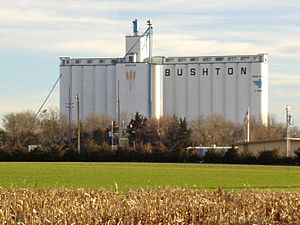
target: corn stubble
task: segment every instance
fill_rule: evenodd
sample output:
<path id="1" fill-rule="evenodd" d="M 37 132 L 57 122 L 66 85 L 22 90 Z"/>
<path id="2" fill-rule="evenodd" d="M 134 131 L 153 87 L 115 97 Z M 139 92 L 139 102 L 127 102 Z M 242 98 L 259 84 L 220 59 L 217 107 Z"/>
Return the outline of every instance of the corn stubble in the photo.
<path id="1" fill-rule="evenodd" d="M 122 194 L 115 191 L 111 191 L 99 189 L 56 189 L 46 190 L 24 189 L 0 189 L 0 224 L 300 224 L 300 192 L 261 192 L 250 190 L 245 190 L 241 192 L 227 191 L 220 189 L 210 192 L 203 190 L 187 189 L 183 188 L 177 189 L 165 188 L 163 189 L 154 189 L 146 190 L 142 189 L 134 190 L 130 190 Z"/>

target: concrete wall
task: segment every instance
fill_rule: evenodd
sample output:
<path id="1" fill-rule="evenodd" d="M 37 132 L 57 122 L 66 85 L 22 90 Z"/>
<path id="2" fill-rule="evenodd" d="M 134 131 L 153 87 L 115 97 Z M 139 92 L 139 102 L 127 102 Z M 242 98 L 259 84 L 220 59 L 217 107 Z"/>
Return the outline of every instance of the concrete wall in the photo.
<path id="1" fill-rule="evenodd" d="M 187 57 L 162 58 L 161 65 L 152 65 L 151 87 L 152 109 L 153 116 L 158 117 L 163 115 L 170 116 L 185 117 L 190 121 L 195 120 L 200 116 L 208 116 L 215 113 L 220 115 L 226 119 L 238 123 L 242 123 L 248 107 L 250 107 L 250 115 L 255 117 L 265 123 L 267 122 L 268 106 L 268 62 L 267 55 L 262 55 L 240 56 L 200 57 L 195 58 Z M 138 111 L 144 115 L 148 115 L 148 63 L 118 63 L 116 59 L 111 58 L 103 59 L 75 59 L 65 58 L 60 68 L 61 77 L 60 84 L 60 109 L 63 114 L 68 115 L 68 109 L 65 104 L 69 102 L 69 89 L 71 97 L 73 119 L 77 114 L 75 97 L 78 93 L 81 100 L 80 104 L 81 120 L 89 114 L 107 114 L 116 119 L 117 111 L 117 84 L 119 80 L 120 88 L 121 112 L 130 115 Z M 128 37 L 128 41 L 134 40 Z"/>
<path id="2" fill-rule="evenodd" d="M 94 114 L 109 115 L 115 118 L 116 112 L 116 67 L 113 65 L 84 65 L 65 65 L 60 67 L 60 72 L 62 75 L 60 82 L 60 110 L 62 114 L 68 115 L 69 110 L 67 106 L 70 101 L 71 103 L 72 120 L 76 120 L 77 116 L 76 95 L 78 94 L 80 98 L 80 112 L 81 120 L 83 120 L 90 114 Z"/>
<path id="3" fill-rule="evenodd" d="M 208 116 L 212 114 L 218 114 L 227 119 L 241 124 L 249 106 L 250 108 L 250 115 L 260 120 L 264 123 L 267 123 L 268 107 L 268 67 L 266 55 L 258 55 L 256 56 L 236 56 L 229 60 L 230 57 L 209 57 L 204 60 L 198 59 L 198 63 L 189 63 L 189 58 L 172 58 L 163 65 L 164 73 L 164 115 L 172 116 L 185 117 L 189 120 L 193 120 L 200 116 Z"/>
<path id="4" fill-rule="evenodd" d="M 132 35 L 130 36 L 126 36 L 126 41 L 125 45 L 126 47 L 125 54 L 128 53 L 135 53 L 136 55 L 136 62 L 143 62 L 145 58 L 147 58 L 149 53 L 148 50 L 148 45 L 149 45 L 147 40 L 148 40 L 146 36 L 136 35 Z"/>
<path id="5" fill-rule="evenodd" d="M 130 116 L 136 113 L 137 111 L 143 115 L 148 115 L 148 97 L 149 93 L 148 84 L 148 72 L 149 66 L 145 63 L 124 63 L 122 64 L 117 64 L 116 69 L 116 82 L 120 81 L 119 82 L 120 90 L 120 113 L 122 114 L 126 113 Z M 153 64 L 152 69 L 151 89 L 152 103 L 152 112 L 153 116 L 158 118 L 162 116 L 162 109 L 161 105 L 162 99 L 161 86 L 163 81 L 161 75 L 161 71 L 160 66 L 154 66 Z"/>
<path id="6" fill-rule="evenodd" d="M 283 156 L 286 156 L 286 140 L 273 140 L 269 141 L 264 141 L 258 142 L 260 141 L 255 142 L 243 143 L 239 143 L 235 146 L 239 147 L 240 154 L 246 151 L 248 151 L 254 154 L 254 155 L 258 155 L 261 151 L 272 150 L 278 149 L 280 154 Z M 289 156 L 294 156 L 294 151 L 300 148 L 300 140 L 290 140 L 290 152 Z"/>

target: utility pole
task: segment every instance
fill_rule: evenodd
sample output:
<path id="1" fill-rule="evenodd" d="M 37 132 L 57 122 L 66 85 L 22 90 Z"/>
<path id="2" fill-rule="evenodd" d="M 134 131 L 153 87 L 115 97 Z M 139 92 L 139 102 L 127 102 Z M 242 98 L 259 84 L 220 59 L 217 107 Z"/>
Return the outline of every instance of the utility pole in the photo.
<path id="1" fill-rule="evenodd" d="M 67 103 L 66 102 L 66 106 L 68 109 L 68 126 L 69 130 L 68 134 L 69 132 L 68 139 L 68 148 L 69 152 L 71 150 L 72 140 L 71 142 L 72 136 L 72 109 L 73 105 L 71 95 L 71 86 L 69 86 L 69 99 Z"/>
<path id="2" fill-rule="evenodd" d="M 286 156 L 289 157 L 290 147 L 290 141 L 289 132 L 289 128 L 292 123 L 292 117 L 290 113 L 290 111 L 291 107 L 288 105 L 287 104 L 285 108 L 286 110 Z"/>
<path id="3" fill-rule="evenodd" d="M 77 127 L 78 125 L 77 129 L 78 127 L 77 132 L 77 149 L 79 154 L 80 152 L 80 101 L 78 93 L 76 96 L 77 108 Z"/>
<path id="4" fill-rule="evenodd" d="M 247 128 L 247 142 L 250 142 L 250 108 L 248 105 L 248 113 Z"/>
<path id="5" fill-rule="evenodd" d="M 250 108 L 248 105 L 247 111 L 244 118 L 244 123 L 246 126 L 246 131 L 245 142 L 249 142 L 250 140 Z"/>
<path id="6" fill-rule="evenodd" d="M 120 112 L 120 90 L 119 81 L 118 79 L 117 88 L 117 99 L 118 115 L 118 138 L 119 144 L 120 146 L 121 132 L 121 127 Z"/>
<path id="7" fill-rule="evenodd" d="M 149 60 L 148 67 L 149 65 L 148 74 L 148 114 L 149 120 L 152 116 L 152 101 L 151 84 L 151 76 L 152 70 L 151 72 L 152 60 L 152 35 L 153 29 L 151 20 L 148 20 L 147 23 L 148 27 L 149 45 Z"/>
<path id="8" fill-rule="evenodd" d="M 114 148 L 114 126 L 113 128 L 114 124 L 114 121 L 112 121 L 111 126 L 111 150 L 115 149 Z"/>

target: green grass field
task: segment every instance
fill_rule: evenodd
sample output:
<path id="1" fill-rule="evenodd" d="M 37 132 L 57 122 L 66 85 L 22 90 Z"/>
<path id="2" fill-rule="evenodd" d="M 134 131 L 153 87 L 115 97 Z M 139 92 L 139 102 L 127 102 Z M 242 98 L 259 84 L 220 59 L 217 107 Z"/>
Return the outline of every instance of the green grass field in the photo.
<path id="1" fill-rule="evenodd" d="M 171 187 L 193 187 L 207 189 L 215 189 L 219 187 L 231 189 L 242 189 L 246 187 L 262 189 L 285 190 L 295 190 L 300 191 L 300 167 L 274 166 L 227 165 L 195 164 L 169 164 L 147 163 L 56 163 L 6 162 L 0 163 L 0 186 L 4 188 L 17 188 L 21 187 L 32 188 L 53 188 L 57 187 L 76 188 L 101 188 L 114 189 L 116 183 L 119 191 L 123 191 L 127 189 L 136 188 Z"/>

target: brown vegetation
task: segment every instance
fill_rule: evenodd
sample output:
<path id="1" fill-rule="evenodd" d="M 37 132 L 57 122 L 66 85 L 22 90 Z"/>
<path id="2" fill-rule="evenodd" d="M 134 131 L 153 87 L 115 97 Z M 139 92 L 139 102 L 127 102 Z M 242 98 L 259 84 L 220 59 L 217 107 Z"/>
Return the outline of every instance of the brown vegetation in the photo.
<path id="1" fill-rule="evenodd" d="M 163 117 L 158 120 L 154 119 L 148 119 L 137 112 L 131 119 L 123 114 L 121 125 L 106 115 L 89 114 L 81 123 L 80 142 L 80 155 L 77 149 L 77 125 L 75 121 L 69 126 L 67 118 L 61 115 L 57 109 L 43 110 L 38 116 L 29 111 L 7 114 L 2 121 L 4 129 L 0 129 L 0 161 L 132 161 L 155 162 L 197 162 L 202 161 L 210 163 L 237 163 L 295 165 L 299 165 L 300 155 L 300 149 L 294 158 L 277 157 L 275 149 L 268 149 L 264 157 L 256 156 L 251 153 L 240 155 L 234 151 L 230 151 L 226 154 L 211 151 L 206 158 L 201 158 L 197 151 L 187 151 L 186 148 L 192 146 L 233 146 L 244 140 L 245 124 L 237 124 L 225 120 L 221 116 L 213 115 L 206 117 L 200 117 L 195 121 L 188 121 L 184 119 L 175 117 Z M 267 126 L 251 118 L 250 132 L 251 140 L 268 140 L 285 138 L 285 127 L 270 116 Z M 299 129 L 295 126 L 290 133 L 291 137 L 299 136 Z M 117 148 L 112 144 L 117 145 L 121 136 L 120 144 Z"/>
<path id="2" fill-rule="evenodd" d="M 130 121 L 124 114 L 122 118 L 121 130 L 124 136 L 129 138 L 130 145 L 148 144 L 156 148 L 163 145 L 169 149 L 176 148 L 185 148 L 189 146 L 210 146 L 214 145 L 221 146 L 230 146 L 236 143 L 244 140 L 245 133 L 244 124 L 238 124 L 224 120 L 224 118 L 218 115 L 213 115 L 206 117 L 201 116 L 194 121 L 187 122 L 185 119 L 173 117 L 163 117 L 158 120 L 154 119 L 149 120 L 137 112 Z M 0 129 L 0 147 L 18 148 L 27 147 L 27 145 L 35 145 L 50 146 L 53 144 L 68 147 L 69 130 L 68 119 L 59 113 L 58 109 L 50 109 L 43 111 L 36 117 L 33 111 L 27 111 L 16 113 L 11 113 L 4 115 L 2 122 L 4 129 Z M 111 138 L 108 133 L 111 131 L 111 124 L 112 118 L 106 115 L 89 114 L 81 123 L 81 131 L 82 149 L 86 140 L 89 145 L 92 142 L 98 144 L 111 144 Z M 250 125 L 251 140 L 269 140 L 285 138 L 285 128 L 284 124 L 278 123 L 273 116 L 269 116 L 268 126 L 252 118 Z M 77 127 L 76 120 L 71 125 L 71 138 L 75 148 L 76 147 Z M 295 138 L 299 133 L 298 127 L 293 127 L 290 132 L 290 136 Z M 119 131 L 117 122 L 114 120 L 114 134 Z M 117 134 L 115 137 L 115 143 L 117 143 Z M 176 142 L 182 142 L 179 147 Z"/>
<path id="3" fill-rule="evenodd" d="M 174 189 L 130 190 L 123 194 L 114 191 L 100 190 L 91 190 L 81 189 L 75 190 L 63 189 L 43 190 L 21 189 L 0 189 L 0 223 L 3 224 L 300 224 L 300 193 L 296 192 L 260 192 L 249 190 L 245 190 L 241 192 L 227 191 L 220 189 L 213 192 L 209 192 L 204 190 L 182 189 Z"/>

